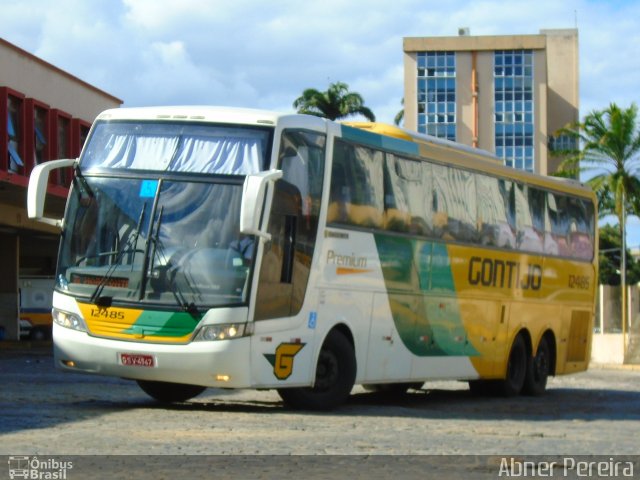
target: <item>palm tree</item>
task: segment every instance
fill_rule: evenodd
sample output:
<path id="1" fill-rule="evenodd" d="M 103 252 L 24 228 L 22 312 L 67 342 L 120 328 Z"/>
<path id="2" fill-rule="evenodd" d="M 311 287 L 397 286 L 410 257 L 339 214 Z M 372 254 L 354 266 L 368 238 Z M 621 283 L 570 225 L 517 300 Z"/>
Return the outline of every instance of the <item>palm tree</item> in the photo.
<path id="1" fill-rule="evenodd" d="M 349 92 L 349 88 L 347 84 L 340 82 L 329 84 L 329 87 L 326 92 L 321 92 L 313 88 L 305 89 L 302 95 L 294 101 L 293 105 L 297 110 L 298 113 L 308 114 L 327 118 L 333 120 L 344 118 L 353 115 L 362 115 L 370 121 L 375 121 L 375 116 L 371 110 L 364 105 L 364 101 L 361 95 L 355 92 Z"/>
<path id="2" fill-rule="evenodd" d="M 404 98 L 402 98 L 401 102 L 402 108 L 396 115 L 394 118 L 394 124 L 400 126 L 400 125 L 404 119 L 404 112 L 405 114 L 404 107 Z"/>

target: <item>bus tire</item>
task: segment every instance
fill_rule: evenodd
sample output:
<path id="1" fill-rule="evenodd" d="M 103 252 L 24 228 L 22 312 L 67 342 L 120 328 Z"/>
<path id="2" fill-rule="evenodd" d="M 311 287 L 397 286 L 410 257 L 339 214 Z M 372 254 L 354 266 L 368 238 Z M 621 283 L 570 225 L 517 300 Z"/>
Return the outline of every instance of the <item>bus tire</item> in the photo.
<path id="1" fill-rule="evenodd" d="M 182 384 L 166 382 L 155 381 L 137 380 L 139 387 L 147 394 L 158 401 L 164 403 L 184 402 L 202 393 L 207 387 L 195 385 Z"/>
<path id="2" fill-rule="evenodd" d="M 520 394 L 523 388 L 527 372 L 528 359 L 526 343 L 523 336 L 519 334 L 515 338 L 510 351 L 507 367 L 506 378 L 497 382 L 498 392 L 503 396 L 508 397 L 512 397 Z"/>
<path id="3" fill-rule="evenodd" d="M 315 383 L 313 387 L 302 387 L 277 389 L 279 394 L 287 406 L 297 409 L 320 410 L 330 410 L 346 402 L 353 387 L 356 375 L 356 361 L 353 347 L 345 335 L 337 330 L 333 330 L 327 335 L 320 352 L 316 369 Z"/>
<path id="4" fill-rule="evenodd" d="M 542 337 L 535 356 L 530 356 L 528 360 L 526 376 L 523 388 L 523 393 L 527 395 L 537 396 L 541 395 L 545 392 L 547 380 L 549 375 L 551 364 L 551 349 L 546 337 Z"/>

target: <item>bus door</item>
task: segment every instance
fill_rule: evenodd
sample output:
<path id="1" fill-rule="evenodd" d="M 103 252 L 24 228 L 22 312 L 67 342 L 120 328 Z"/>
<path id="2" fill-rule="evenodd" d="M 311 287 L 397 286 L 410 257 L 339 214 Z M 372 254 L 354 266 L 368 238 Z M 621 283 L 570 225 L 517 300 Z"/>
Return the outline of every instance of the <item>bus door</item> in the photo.
<path id="1" fill-rule="evenodd" d="M 275 183 L 274 195 L 267 230 L 271 237 L 265 244 L 259 272 L 255 311 L 255 322 L 264 322 L 258 330 L 269 329 L 270 335 L 256 334 L 252 357 L 252 371 L 255 383 L 265 385 L 276 385 L 286 380 L 292 383 L 308 382 L 312 368 L 313 349 L 305 346 L 313 340 L 313 323 L 308 320 L 314 316 L 314 305 L 304 308 L 316 239 L 324 173 L 325 135 L 305 130 L 285 130 L 282 136 L 278 164 L 278 168 L 283 171 L 283 177 Z"/>

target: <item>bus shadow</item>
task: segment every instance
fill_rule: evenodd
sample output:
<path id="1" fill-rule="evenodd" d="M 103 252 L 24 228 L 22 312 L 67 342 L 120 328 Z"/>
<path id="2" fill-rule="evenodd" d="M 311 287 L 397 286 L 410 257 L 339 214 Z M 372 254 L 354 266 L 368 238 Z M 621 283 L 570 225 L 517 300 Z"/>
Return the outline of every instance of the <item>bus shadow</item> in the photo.
<path id="1" fill-rule="evenodd" d="M 640 392 L 616 390 L 558 388 L 549 390 L 542 397 L 529 397 L 499 398 L 474 396 L 467 390 L 424 389 L 393 397 L 369 392 L 357 392 L 352 394 L 345 405 L 331 411 L 323 412 L 289 409 L 274 394 L 265 399 L 253 398 L 251 394 L 244 394 L 237 398 L 234 393 L 221 390 L 213 390 L 201 397 L 187 402 L 171 404 L 162 404 L 146 396 L 133 385 L 129 388 L 122 385 L 125 389 L 104 399 L 91 395 L 84 397 L 80 391 L 69 401 L 56 401 L 47 405 L 26 405 L 16 406 L 9 416 L 14 418 L 3 418 L 7 413 L 0 413 L 0 434 L 36 429 L 53 428 L 63 424 L 74 423 L 115 413 L 134 412 L 146 412 L 155 416 L 155 412 L 206 413 L 220 413 L 292 416 L 302 418 L 306 416 L 344 416 L 364 419 L 377 417 L 446 420 L 507 420 L 528 422 L 533 421 L 594 421 L 598 420 L 621 421 L 640 420 Z"/>
<path id="2" fill-rule="evenodd" d="M 527 421 L 580 420 L 588 421 L 599 420 L 640 420 L 640 392 L 617 390 L 555 388 L 538 397 L 522 396 L 507 398 L 474 395 L 468 390 L 423 389 L 410 391 L 406 394 L 392 396 L 387 394 L 364 392 L 353 393 L 346 404 L 332 411 L 324 412 L 290 409 L 278 399 L 257 400 L 237 399 L 231 393 L 227 398 L 222 391 L 217 391 L 207 398 L 176 404 L 162 404 L 151 400 L 137 404 L 137 408 L 201 412 L 215 412 L 310 415 L 369 417 L 404 417 L 428 419 L 458 419 L 496 420 L 502 419 Z"/>
<path id="3" fill-rule="evenodd" d="M 474 395 L 468 390 L 422 389 L 393 397 L 385 394 L 365 392 L 352 395 L 347 408 L 352 415 L 366 414 L 441 419 L 502 419 L 532 421 L 575 420 L 640 420 L 640 392 L 636 391 L 591 389 L 554 388 L 546 391 L 544 395 L 536 397 L 520 396 L 510 398 Z"/>

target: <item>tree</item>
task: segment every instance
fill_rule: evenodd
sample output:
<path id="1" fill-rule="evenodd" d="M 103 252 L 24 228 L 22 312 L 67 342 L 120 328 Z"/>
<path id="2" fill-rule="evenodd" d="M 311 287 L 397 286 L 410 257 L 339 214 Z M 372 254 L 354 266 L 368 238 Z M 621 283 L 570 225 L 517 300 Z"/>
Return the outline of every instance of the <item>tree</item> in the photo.
<path id="1" fill-rule="evenodd" d="M 609 225 L 605 225 L 599 229 L 599 282 L 600 284 L 617 286 L 621 284 L 620 268 L 621 250 L 621 242 L 620 231 L 617 227 Z M 637 284 L 640 280 L 640 264 L 632 258 L 629 251 L 627 249 L 626 256 L 628 260 L 626 263 L 626 275 L 627 283 L 632 284 Z"/>
<path id="2" fill-rule="evenodd" d="M 294 101 L 293 105 L 296 109 L 298 113 L 308 114 L 327 118 L 332 120 L 341 119 L 353 115 L 361 115 L 370 121 L 375 121 L 375 116 L 371 110 L 364 105 L 364 101 L 362 96 L 355 92 L 350 92 L 347 83 L 337 82 L 329 85 L 327 92 L 322 92 L 313 88 L 305 89 L 302 95 Z"/>
<path id="3" fill-rule="evenodd" d="M 404 112 L 405 114 L 404 107 L 404 98 L 402 98 L 401 102 L 402 108 L 396 115 L 394 118 L 394 124 L 399 126 L 402 122 L 404 119 Z"/>

